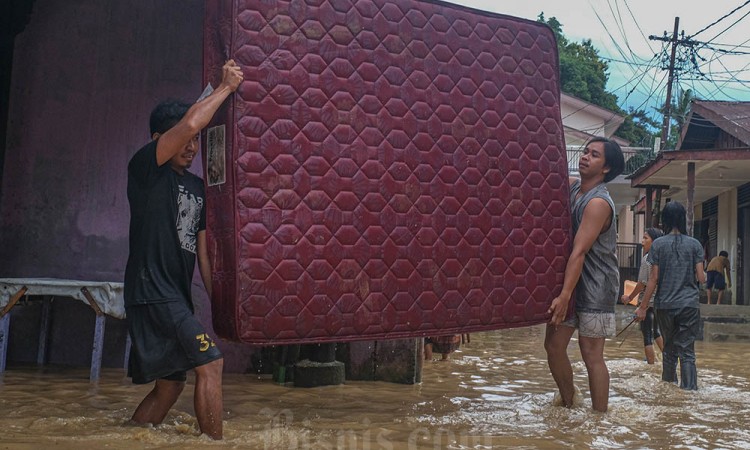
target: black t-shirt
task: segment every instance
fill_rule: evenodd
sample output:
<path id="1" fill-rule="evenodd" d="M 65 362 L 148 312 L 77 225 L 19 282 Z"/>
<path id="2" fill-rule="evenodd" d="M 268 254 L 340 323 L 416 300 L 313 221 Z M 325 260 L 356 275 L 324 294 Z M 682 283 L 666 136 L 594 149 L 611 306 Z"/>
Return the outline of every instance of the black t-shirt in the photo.
<path id="1" fill-rule="evenodd" d="M 192 307 L 191 294 L 191 282 L 196 260 L 197 233 L 205 228 L 205 192 L 203 182 L 200 178 L 186 171 L 181 175 L 171 168 L 168 162 L 159 167 L 156 162 L 156 141 L 152 141 L 140 149 L 129 162 L 127 194 L 130 206 L 129 255 L 125 276 L 125 306 L 180 300 L 186 300 Z"/>

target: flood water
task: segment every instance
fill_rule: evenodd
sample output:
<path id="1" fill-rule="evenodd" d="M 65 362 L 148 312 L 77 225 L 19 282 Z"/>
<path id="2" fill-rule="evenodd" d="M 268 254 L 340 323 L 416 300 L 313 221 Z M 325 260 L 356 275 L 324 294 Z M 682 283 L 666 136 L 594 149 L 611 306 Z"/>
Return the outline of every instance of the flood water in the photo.
<path id="1" fill-rule="evenodd" d="M 609 340 L 605 349 L 611 376 L 610 409 L 605 415 L 592 412 L 584 368 L 574 338 L 569 349 L 578 386 L 584 394 L 584 405 L 571 409 L 550 406 L 556 389 L 547 368 L 543 344 L 544 326 L 474 334 L 448 361 L 426 362 L 421 385 L 402 385 L 380 382 L 349 382 L 345 385 L 308 389 L 277 385 L 267 376 L 228 374 L 224 375 L 225 440 L 217 443 L 198 435 L 192 404 L 192 379 L 162 426 L 138 427 L 124 424 L 149 387 L 132 385 L 120 369 L 105 369 L 98 385 L 88 384 L 88 369 L 34 368 L 9 367 L 0 384 L 0 448 L 130 448 L 397 449 L 448 448 L 505 448 L 528 449 L 589 448 L 689 449 L 726 448 L 750 449 L 750 357 L 750 343 L 724 342 L 697 342 L 699 392 L 686 392 L 660 380 L 660 363 L 650 366 L 645 363 L 638 329 L 630 332 L 620 348 L 620 338 Z"/>

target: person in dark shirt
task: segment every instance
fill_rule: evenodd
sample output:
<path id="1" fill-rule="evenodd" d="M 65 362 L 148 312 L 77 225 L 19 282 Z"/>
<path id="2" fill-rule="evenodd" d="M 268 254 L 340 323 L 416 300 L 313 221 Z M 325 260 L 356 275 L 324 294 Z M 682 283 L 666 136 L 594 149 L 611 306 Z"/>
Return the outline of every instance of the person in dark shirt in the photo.
<path id="1" fill-rule="evenodd" d="M 138 406 L 131 419 L 134 423 L 155 425 L 162 422 L 184 388 L 187 370 L 194 369 L 196 374 L 194 404 L 200 430 L 212 438 L 221 439 L 223 434 L 222 413 L 223 404 L 221 382 L 223 361 L 221 353 L 195 316 L 191 295 L 191 282 L 197 257 L 200 275 L 211 299 L 211 272 L 205 234 L 205 195 L 203 181 L 188 171 L 198 151 L 198 136 L 227 97 L 237 89 L 244 77 L 240 69 L 231 59 L 224 65 L 222 83 L 210 95 L 191 106 L 177 101 L 162 102 L 151 113 L 150 122 L 152 141 L 137 151 L 129 162 L 127 194 L 130 206 L 129 254 L 125 276 L 125 307 L 132 346 L 127 373 L 137 385 L 155 381 L 154 388 Z"/>
<path id="2" fill-rule="evenodd" d="M 662 223 L 666 234 L 653 242 L 648 258 L 651 268 L 644 296 L 649 299 L 655 292 L 654 305 L 658 325 L 664 339 L 664 345 L 662 363 L 662 381 L 677 383 L 677 363 L 680 362 L 680 388 L 688 390 L 698 390 L 696 359 L 694 343 L 700 331 L 699 283 L 705 283 L 705 274 L 703 270 L 703 249 L 700 242 L 687 234 L 685 206 L 673 201 L 664 206 L 662 213 Z M 636 320 L 643 321 L 647 316 L 648 303 L 643 301 L 636 311 Z"/>

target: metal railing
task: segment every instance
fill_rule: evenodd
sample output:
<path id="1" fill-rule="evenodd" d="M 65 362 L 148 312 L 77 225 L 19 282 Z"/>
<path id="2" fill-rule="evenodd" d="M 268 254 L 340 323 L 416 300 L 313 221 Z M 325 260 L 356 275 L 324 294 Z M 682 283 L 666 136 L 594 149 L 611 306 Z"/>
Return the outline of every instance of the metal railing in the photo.
<path id="1" fill-rule="evenodd" d="M 618 243 L 616 251 L 620 276 L 620 296 L 623 292 L 623 284 L 625 280 L 631 280 L 636 281 L 637 279 L 642 257 L 642 245 L 639 243 Z"/>
<path id="2" fill-rule="evenodd" d="M 646 147 L 622 147 L 625 160 L 625 169 L 622 175 L 627 175 L 631 174 L 646 163 L 654 156 L 653 149 Z M 584 149 L 579 146 L 567 146 L 567 156 L 569 171 L 572 174 L 578 174 L 578 165 Z"/>

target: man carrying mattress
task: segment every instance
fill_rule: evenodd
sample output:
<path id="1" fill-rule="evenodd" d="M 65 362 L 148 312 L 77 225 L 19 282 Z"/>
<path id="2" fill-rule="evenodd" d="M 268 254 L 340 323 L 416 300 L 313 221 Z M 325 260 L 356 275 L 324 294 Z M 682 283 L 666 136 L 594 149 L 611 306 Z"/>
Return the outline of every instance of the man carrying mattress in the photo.
<path id="1" fill-rule="evenodd" d="M 570 178 L 570 195 L 574 237 L 572 252 L 566 266 L 562 291 L 552 302 L 549 311 L 551 318 L 546 330 L 545 343 L 550 370 L 559 389 L 562 406 L 573 407 L 575 391 L 572 368 L 567 352 L 567 346 L 576 328 L 579 332 L 579 348 L 587 369 L 593 410 L 604 412 L 608 409 L 609 375 L 603 354 L 605 338 L 615 334 L 615 307 L 619 291 L 619 273 L 616 252 L 617 234 L 616 230 L 615 207 L 605 184 L 619 175 L 624 169 L 624 158 L 618 143 L 605 138 L 593 138 L 586 146 L 579 162 L 580 179 Z M 568 318 L 568 305 L 575 289 L 575 312 Z"/>
<path id="2" fill-rule="evenodd" d="M 191 284 L 197 255 L 199 270 L 210 299 L 211 295 L 211 272 L 205 236 L 205 195 L 203 181 L 188 171 L 198 151 L 198 136 L 227 97 L 238 88 L 243 78 L 240 68 L 231 59 L 223 66 L 223 79 L 218 88 L 205 98 L 192 105 L 171 101 L 161 103 L 151 113 L 150 122 L 152 141 L 137 151 L 129 162 L 127 191 L 130 208 L 129 256 L 126 268 L 124 289 L 127 320 L 132 344 L 128 374 L 137 385 L 155 381 L 154 388 L 139 405 L 132 417 L 133 423 L 157 425 L 162 422 L 184 388 L 187 370 L 194 369 L 196 374 L 194 407 L 201 432 L 215 439 L 221 439 L 223 434 L 222 413 L 222 354 L 193 314 Z"/>

